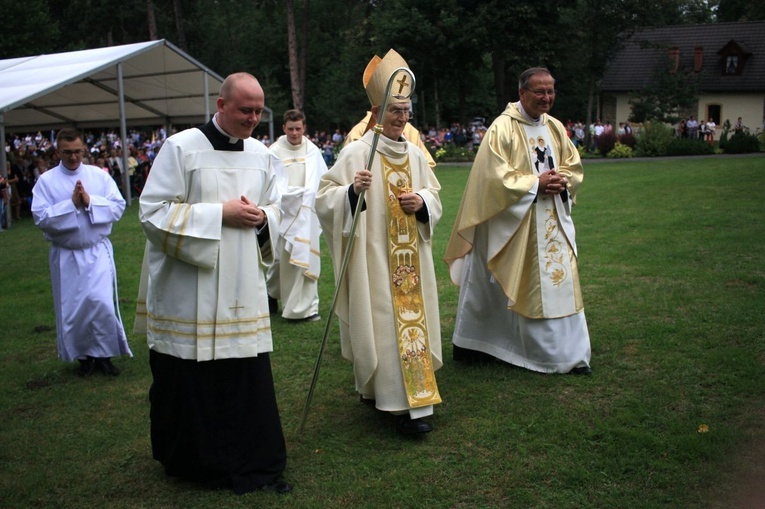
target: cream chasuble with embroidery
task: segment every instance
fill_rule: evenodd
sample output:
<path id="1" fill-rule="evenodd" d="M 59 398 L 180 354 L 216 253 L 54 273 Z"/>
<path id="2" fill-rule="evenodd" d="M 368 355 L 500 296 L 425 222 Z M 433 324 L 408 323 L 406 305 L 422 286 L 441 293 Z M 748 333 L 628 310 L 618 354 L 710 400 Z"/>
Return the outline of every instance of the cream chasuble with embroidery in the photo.
<path id="1" fill-rule="evenodd" d="M 340 323 L 342 354 L 353 362 L 356 388 L 363 396 L 376 399 L 376 408 L 386 411 L 402 411 L 429 406 L 441 402 L 433 372 L 442 366 L 440 323 L 436 282 L 432 256 L 432 233 L 442 214 L 439 196 L 440 185 L 421 152 L 413 144 L 380 136 L 372 169 L 373 179 L 370 189 L 365 193 L 366 209 L 362 211 L 347 272 L 340 288 L 336 310 Z M 366 166 L 373 135 L 370 131 L 359 140 L 344 148 L 335 164 L 323 178 L 317 199 L 317 211 L 331 251 L 335 270 L 338 275 L 353 217 L 348 196 L 355 173 Z M 423 224 L 401 210 L 397 197 L 406 188 L 421 195 L 427 207 L 429 222 Z"/>
<path id="2" fill-rule="evenodd" d="M 207 360 L 256 356 L 273 350 L 265 284 L 264 270 L 271 262 L 269 249 L 262 255 L 255 229 L 233 228 L 221 225 L 223 202 L 244 196 L 264 210 L 268 218 L 270 242 L 275 244 L 279 229 L 279 192 L 276 185 L 275 168 L 281 164 L 278 158 L 261 143 L 251 138 L 243 140 L 243 151 L 216 150 L 200 129 L 188 129 L 167 139 L 155 161 L 140 200 L 140 219 L 148 240 L 146 247 L 137 307 L 135 333 L 146 331 L 150 349 L 184 359 Z M 162 300 L 152 293 L 151 287 L 163 287 Z"/>
<path id="3" fill-rule="evenodd" d="M 583 176 L 579 156 L 560 122 L 545 114 L 535 121 L 523 114 L 515 102 L 489 127 L 473 166 L 445 255 L 453 282 L 461 286 L 452 341 L 455 346 L 485 353 L 518 366 L 545 373 L 568 373 L 574 368 L 589 366 L 591 349 L 578 278 L 576 242 L 571 208 Z M 538 194 L 538 174 L 552 168 L 569 180 L 567 191 L 561 195 Z"/>
<path id="4" fill-rule="evenodd" d="M 472 168 L 445 255 L 453 282 L 461 286 L 465 257 L 473 247 L 477 227 L 482 224 L 487 230 L 487 260 L 489 271 L 506 295 L 508 308 L 527 318 L 555 318 L 569 316 L 582 310 L 583 306 L 577 271 L 575 230 L 571 216 L 571 207 L 583 177 L 579 154 L 568 139 L 563 124 L 545 114 L 537 123 L 526 119 L 515 104 L 510 105 L 488 130 Z M 538 175 L 547 169 L 554 169 L 569 180 L 565 203 L 561 196 L 537 195 Z"/>

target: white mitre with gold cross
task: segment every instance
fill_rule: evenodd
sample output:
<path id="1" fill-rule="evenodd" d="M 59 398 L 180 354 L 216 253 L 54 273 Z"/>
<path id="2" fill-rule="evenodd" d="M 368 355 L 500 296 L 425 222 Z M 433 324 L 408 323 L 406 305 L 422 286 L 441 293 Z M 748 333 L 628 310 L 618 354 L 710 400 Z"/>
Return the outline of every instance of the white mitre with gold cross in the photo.
<path id="1" fill-rule="evenodd" d="M 369 62 L 364 72 L 363 81 L 365 89 L 372 106 L 378 106 L 382 105 L 388 81 L 396 69 L 404 67 L 408 71 L 398 71 L 389 93 L 388 104 L 403 102 L 409 101 L 413 91 L 413 74 L 402 56 L 391 48 L 381 60 L 376 54 Z"/>

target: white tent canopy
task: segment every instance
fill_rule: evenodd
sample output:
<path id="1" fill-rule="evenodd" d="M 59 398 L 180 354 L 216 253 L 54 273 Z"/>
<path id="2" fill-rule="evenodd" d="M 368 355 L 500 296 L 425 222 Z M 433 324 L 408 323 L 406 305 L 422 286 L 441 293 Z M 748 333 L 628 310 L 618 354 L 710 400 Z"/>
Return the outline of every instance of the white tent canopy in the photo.
<path id="1" fill-rule="evenodd" d="M 81 129 L 118 125 L 120 119 L 118 66 L 122 67 L 122 83 L 125 106 L 124 118 L 128 125 L 138 126 L 195 124 L 206 121 L 216 110 L 215 103 L 223 78 L 166 40 L 159 40 L 132 44 L 72 52 L 0 60 L 0 112 L 5 129 L 26 132 L 74 125 Z M 263 120 L 270 120 L 266 110 Z"/>
<path id="2" fill-rule="evenodd" d="M 84 129 L 119 126 L 122 140 L 126 139 L 126 126 L 167 126 L 205 123 L 217 109 L 215 104 L 223 78 L 165 40 L 158 40 L 96 49 L 0 60 L 0 134 L 5 141 L 5 130 L 28 132 L 69 127 Z M 261 120 L 269 122 L 269 136 L 273 139 L 272 111 L 267 108 Z M 5 153 L 3 149 L 1 171 L 5 176 Z"/>

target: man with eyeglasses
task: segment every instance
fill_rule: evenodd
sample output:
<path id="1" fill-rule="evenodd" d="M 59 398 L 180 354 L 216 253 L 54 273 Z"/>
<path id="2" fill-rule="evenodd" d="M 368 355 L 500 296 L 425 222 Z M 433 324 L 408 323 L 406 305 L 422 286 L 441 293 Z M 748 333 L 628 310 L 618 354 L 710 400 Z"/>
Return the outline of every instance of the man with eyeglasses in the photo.
<path id="1" fill-rule="evenodd" d="M 441 216 L 440 185 L 422 152 L 402 136 L 410 111 L 411 76 L 398 70 L 385 111 L 381 111 L 388 81 L 396 69 L 408 66 L 399 54 L 391 49 L 383 59 L 373 60 L 367 68 L 370 74 L 365 87 L 375 116 L 381 119 L 382 128 L 371 169 L 366 167 L 376 133 L 370 131 L 344 148 L 333 167 L 322 178 L 316 203 L 316 209 L 330 249 L 336 276 L 340 274 L 344 252 L 354 214 L 361 214 L 344 280 L 335 282 L 340 285 L 335 313 L 340 323 L 342 355 L 353 363 L 356 389 L 362 402 L 395 416 L 396 430 L 403 435 L 416 435 L 429 432 L 433 427 L 422 419 L 432 414 L 434 405 L 441 402 L 434 373 L 442 365 L 440 324 L 437 290 L 432 255 L 433 231 Z M 363 190 L 365 198 L 359 209 L 359 196 Z"/>
<path id="2" fill-rule="evenodd" d="M 583 176 L 580 158 L 562 123 L 548 114 L 556 97 L 555 80 L 546 68 L 531 68 L 521 74 L 519 82 L 519 101 L 509 105 L 490 127 L 471 170 L 445 256 L 453 282 L 461 287 L 453 337 L 453 356 L 455 360 L 469 362 L 496 359 L 531 370 L 546 373 L 589 374 L 591 349 L 578 275 L 575 233 L 571 210 Z M 544 164 L 540 164 L 539 149 L 544 149 Z"/>
<path id="3" fill-rule="evenodd" d="M 41 174 L 33 189 L 32 212 L 36 224 L 51 244 L 49 258 L 56 321 L 58 353 L 61 359 L 68 362 L 79 361 L 78 372 L 79 376 L 88 376 L 97 370 L 114 377 L 121 372 L 111 361 L 112 357 L 124 355 L 132 356 L 120 316 L 113 248 L 109 238 L 113 224 L 120 219 L 125 208 L 125 202 L 112 178 L 100 168 L 82 163 L 85 147 L 80 133 L 76 129 L 64 128 L 59 131 L 56 140 L 57 153 L 60 159 L 59 165 Z"/>

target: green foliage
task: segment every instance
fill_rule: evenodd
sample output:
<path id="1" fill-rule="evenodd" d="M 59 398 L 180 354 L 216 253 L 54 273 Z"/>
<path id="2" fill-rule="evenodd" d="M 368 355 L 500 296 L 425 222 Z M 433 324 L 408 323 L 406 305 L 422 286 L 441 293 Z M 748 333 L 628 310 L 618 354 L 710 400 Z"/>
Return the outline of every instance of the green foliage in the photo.
<path id="1" fill-rule="evenodd" d="M 714 154 L 715 150 L 714 145 L 703 140 L 682 138 L 673 138 L 667 146 L 665 155 L 670 156 L 708 155 Z"/>
<path id="2" fill-rule="evenodd" d="M 664 156 L 667 152 L 667 148 L 674 137 L 674 130 L 670 127 L 659 121 L 650 121 L 645 123 L 637 137 L 637 141 L 635 151 L 636 156 L 641 157 Z"/>
<path id="3" fill-rule="evenodd" d="M 23 2 L 6 0 L 0 6 L 0 26 L 4 27 L 3 34 L 0 38 L 0 59 L 19 57 L 47 52 L 51 53 L 51 41 L 56 41 L 59 36 L 59 28 L 51 14 L 48 3 L 44 0 L 28 0 Z"/>
<path id="4" fill-rule="evenodd" d="M 633 155 L 633 151 L 631 147 L 627 145 L 617 141 L 615 144 L 613 149 L 607 153 L 606 157 L 613 159 L 627 158 L 631 158 Z"/>
<path id="5" fill-rule="evenodd" d="M 648 120 L 655 120 L 670 123 L 677 123 L 681 118 L 680 112 L 692 107 L 696 102 L 698 97 L 699 75 L 693 73 L 689 70 L 679 70 L 671 74 L 665 66 L 661 66 L 654 72 L 654 78 L 638 92 L 630 97 L 629 102 L 631 106 L 630 121 L 635 122 L 644 122 Z"/>
<path id="6" fill-rule="evenodd" d="M 436 162 L 472 162 L 475 157 L 475 152 L 463 146 L 459 146 L 453 143 L 448 143 L 435 150 L 429 149 Z"/>
<path id="7" fill-rule="evenodd" d="M 720 141 L 720 147 L 725 153 L 736 154 L 760 152 L 760 142 L 756 136 L 744 131 L 735 132 L 723 145 L 722 138 Z"/>
<path id="8" fill-rule="evenodd" d="M 717 21 L 722 22 L 750 21 L 761 20 L 765 20 L 765 3 L 759 0 L 719 0 L 719 4 L 717 12 Z"/>

